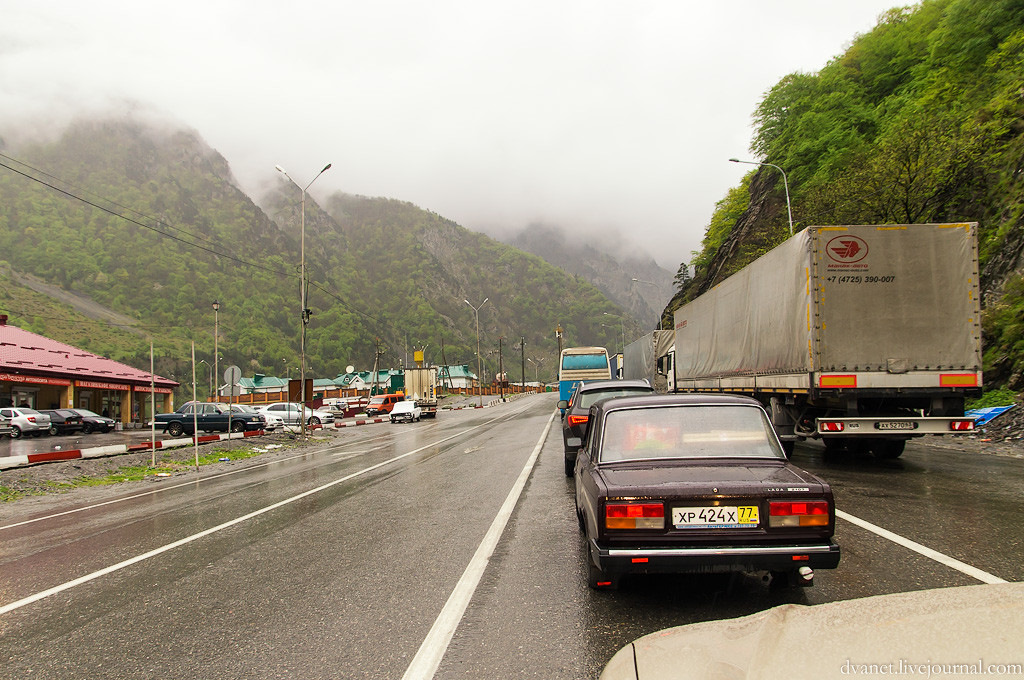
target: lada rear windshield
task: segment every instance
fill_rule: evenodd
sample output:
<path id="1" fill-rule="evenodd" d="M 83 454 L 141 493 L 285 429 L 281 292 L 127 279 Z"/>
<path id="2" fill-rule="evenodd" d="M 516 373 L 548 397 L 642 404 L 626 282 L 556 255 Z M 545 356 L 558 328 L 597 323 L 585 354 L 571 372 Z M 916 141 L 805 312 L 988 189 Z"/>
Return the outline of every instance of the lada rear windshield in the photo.
<path id="1" fill-rule="evenodd" d="M 585 391 L 580 393 L 580 402 L 579 404 L 581 408 L 589 408 L 592 404 L 601 399 L 623 396 L 633 396 L 645 394 L 652 394 L 652 389 L 639 388 L 593 391 L 587 392 Z"/>
<path id="2" fill-rule="evenodd" d="M 759 458 L 786 459 L 769 424 L 761 409 L 743 406 L 684 405 L 679 406 L 628 409 L 611 411 L 605 417 L 599 462 L 608 462 L 663 458 Z"/>

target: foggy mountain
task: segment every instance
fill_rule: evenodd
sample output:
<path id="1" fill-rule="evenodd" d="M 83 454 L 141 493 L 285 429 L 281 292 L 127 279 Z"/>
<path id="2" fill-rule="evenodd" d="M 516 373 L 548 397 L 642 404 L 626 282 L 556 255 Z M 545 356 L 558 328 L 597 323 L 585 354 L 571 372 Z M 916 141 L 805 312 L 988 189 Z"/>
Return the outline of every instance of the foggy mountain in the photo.
<path id="1" fill-rule="evenodd" d="M 553 265 L 589 282 L 649 330 L 657 327 L 661 311 L 673 293 L 673 274 L 661 267 L 649 256 L 641 254 L 632 241 L 623 236 L 592 234 L 575 235 L 562 227 L 533 223 L 517 234 L 505 236 L 501 240 L 521 250 L 535 254 Z"/>

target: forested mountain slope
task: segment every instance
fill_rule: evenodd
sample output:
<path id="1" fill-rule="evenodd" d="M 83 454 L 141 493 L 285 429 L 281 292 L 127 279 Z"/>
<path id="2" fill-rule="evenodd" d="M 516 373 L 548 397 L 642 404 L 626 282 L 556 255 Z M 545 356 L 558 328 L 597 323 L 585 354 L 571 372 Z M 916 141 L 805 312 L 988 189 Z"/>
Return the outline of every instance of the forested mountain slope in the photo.
<path id="1" fill-rule="evenodd" d="M 192 131 L 157 129 L 142 123 L 121 121 L 78 122 L 54 142 L 0 148 L 0 312 L 10 315 L 9 322 L 140 367 L 149 367 L 149 337 L 156 345 L 159 371 L 180 381 L 190 380 L 189 344 L 195 340 L 197 359 L 213 360 L 214 299 L 219 300 L 220 365 L 239 364 L 245 373 L 284 375 L 299 362 L 299 188 L 281 179 L 269 215 L 236 186 L 228 163 Z M 399 201 L 338 196 L 330 201 L 332 217 L 306 195 L 306 258 L 310 282 L 309 307 L 315 312 L 307 329 L 307 362 L 315 376 L 334 376 L 350 364 L 369 369 L 379 347 L 382 366 L 397 366 L 414 346 L 429 345 L 428 358 L 439 363 L 442 337 L 448 362 L 470 362 L 475 356 L 474 314 L 462 300 L 489 301 L 480 311 L 482 355 L 493 374 L 499 337 L 505 337 L 506 360 L 513 344 L 526 337 L 526 356 L 554 365 L 556 324 L 563 325 L 568 343 L 616 343 L 620 329 L 600 325 L 619 310 L 594 288 L 536 258 L 464 229 L 444 218 Z M 45 285 L 24 288 L 25 274 L 68 294 L 47 295 Z M 134 323 L 111 327 L 111 315 L 133 319 Z"/>

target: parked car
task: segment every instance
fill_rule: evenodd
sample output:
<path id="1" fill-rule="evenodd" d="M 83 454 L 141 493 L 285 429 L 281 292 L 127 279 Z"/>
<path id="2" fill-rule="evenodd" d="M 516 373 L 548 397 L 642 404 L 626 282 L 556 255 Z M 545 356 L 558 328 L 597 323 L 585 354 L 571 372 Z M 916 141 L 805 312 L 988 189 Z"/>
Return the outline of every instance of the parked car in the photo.
<path id="1" fill-rule="evenodd" d="M 79 414 L 82 418 L 83 427 L 82 430 L 84 434 L 89 434 L 94 432 L 105 433 L 115 429 L 115 421 L 111 418 L 100 415 L 88 409 L 80 409 L 76 408 L 71 410 Z"/>
<path id="2" fill-rule="evenodd" d="M 422 415 L 422 410 L 414 400 L 406 400 L 395 403 L 390 413 L 390 420 L 392 424 L 402 420 L 410 422 L 419 421 Z"/>
<path id="3" fill-rule="evenodd" d="M 266 419 L 260 414 L 232 413 L 227 404 L 203 402 L 188 402 L 172 414 L 157 414 L 154 419 L 155 427 L 163 429 L 168 435 L 176 437 L 184 434 L 193 435 L 197 429 L 207 432 L 225 431 L 229 430 L 234 433 L 264 429 Z"/>
<path id="4" fill-rule="evenodd" d="M 282 418 L 278 415 L 273 413 L 262 412 L 251 406 L 246 404 L 233 404 L 229 406 L 234 414 L 255 414 L 263 417 L 265 421 L 263 430 L 268 431 L 274 431 L 282 427 L 284 423 Z"/>
<path id="5" fill-rule="evenodd" d="M 5 407 L 0 410 L 0 414 L 11 420 L 12 431 L 9 435 L 13 438 L 19 438 L 24 435 L 41 436 L 50 429 L 50 420 L 49 416 L 33 409 L 25 407 Z"/>
<path id="6" fill-rule="evenodd" d="M 6 435 L 10 436 L 13 431 L 11 424 L 11 419 L 8 417 L 0 414 L 0 437 Z"/>
<path id="7" fill-rule="evenodd" d="M 622 396 L 653 394 L 654 390 L 646 380 L 600 380 L 596 381 L 578 383 L 569 400 L 560 400 L 556 407 L 563 411 L 562 422 L 562 432 L 564 448 L 564 467 L 566 476 L 572 476 L 576 457 L 576 449 L 569 446 L 568 442 L 570 438 L 584 439 L 587 428 L 590 406 L 600 399 Z"/>
<path id="8" fill-rule="evenodd" d="M 615 588 L 623 574 L 768 571 L 778 584 L 811 585 L 814 569 L 837 567 L 841 550 L 834 540 L 835 510 L 832 490 L 824 480 L 789 463 L 763 406 L 750 398 L 713 395 L 653 395 L 600 400 L 590 408 L 587 438 L 568 442 L 579 447 L 575 469 L 575 506 L 587 544 L 588 585 L 593 588 Z"/>
<path id="9" fill-rule="evenodd" d="M 294 402 L 279 402 L 256 407 L 259 412 L 272 414 L 281 417 L 285 425 L 300 425 L 304 407 L 305 416 L 307 425 L 313 425 L 330 424 L 334 422 L 334 416 L 330 411 L 310 409 Z"/>
<path id="10" fill-rule="evenodd" d="M 50 416 L 50 421 L 49 434 L 52 436 L 69 434 L 73 434 L 82 430 L 83 426 L 82 416 L 71 409 L 46 409 L 39 412 Z"/>
<path id="11" fill-rule="evenodd" d="M 373 416 L 390 413 L 396 404 L 406 399 L 403 394 L 385 394 L 372 396 L 366 407 L 366 415 Z"/>

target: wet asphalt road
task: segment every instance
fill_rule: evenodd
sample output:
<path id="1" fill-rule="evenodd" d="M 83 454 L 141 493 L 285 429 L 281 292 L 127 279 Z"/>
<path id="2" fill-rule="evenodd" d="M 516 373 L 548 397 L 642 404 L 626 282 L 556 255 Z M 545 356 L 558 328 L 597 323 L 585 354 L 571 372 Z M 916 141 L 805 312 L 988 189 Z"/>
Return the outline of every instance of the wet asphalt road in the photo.
<path id="1" fill-rule="evenodd" d="M 176 487 L 159 481 L 133 486 L 132 491 L 163 491 L 13 528 L 12 522 L 27 519 L 24 509 L 0 507 L 0 607 L 225 524 L 217 531 L 0 615 L 0 677 L 75 678 L 402 678 L 550 420 L 555 398 L 545 394 L 487 409 L 441 413 L 436 420 L 406 425 L 379 424 L 341 430 L 318 452 L 285 456 L 267 465 Z M 561 438 L 556 417 L 530 477 L 435 675 L 439 678 L 593 678 L 618 648 L 646 633 L 674 625 L 743 615 L 785 602 L 817 603 L 899 591 L 974 584 L 980 581 L 843 520 L 837 520 L 837 539 L 845 551 L 838 570 L 818 572 L 814 588 L 777 594 L 753 577 L 654 577 L 630 580 L 620 592 L 594 593 L 585 586 L 584 553 L 573 510 L 571 483 L 562 472 Z M 1024 461 L 911 443 L 901 460 L 826 459 L 820 446 L 798 447 L 793 460 L 832 482 L 839 509 L 1010 581 L 1024 579 L 1024 537 L 1016 518 L 1024 482 Z M 320 490 L 243 520 L 238 519 L 315 489 Z M 57 498 L 48 512 L 76 504 Z"/>

